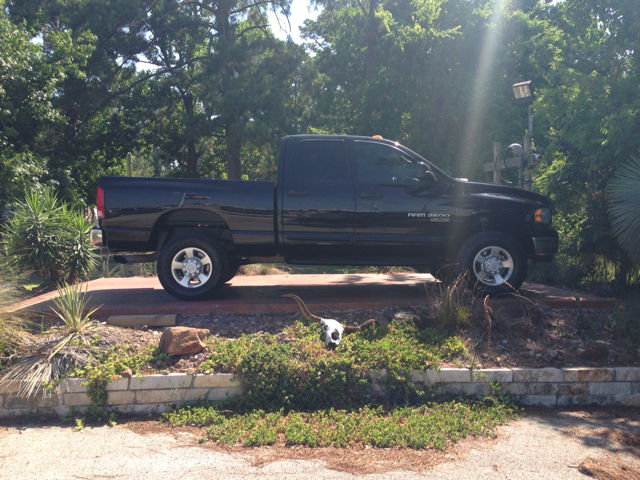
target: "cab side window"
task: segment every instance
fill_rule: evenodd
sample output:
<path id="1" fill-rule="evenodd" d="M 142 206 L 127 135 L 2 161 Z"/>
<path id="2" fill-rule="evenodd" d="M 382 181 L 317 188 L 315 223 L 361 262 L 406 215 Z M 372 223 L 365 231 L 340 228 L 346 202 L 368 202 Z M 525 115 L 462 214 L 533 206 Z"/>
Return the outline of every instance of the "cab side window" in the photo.
<path id="1" fill-rule="evenodd" d="M 355 159 L 358 179 L 360 183 L 377 183 L 388 184 L 409 181 L 417 176 L 417 162 L 401 151 L 388 145 L 373 142 L 361 141 L 355 141 L 352 145 L 352 153 Z"/>
<path id="2" fill-rule="evenodd" d="M 345 141 L 342 139 L 337 140 L 313 139 L 300 141 L 296 147 L 294 174 L 295 180 L 300 181 L 309 181 L 316 182 L 321 181 L 342 182 L 346 181 L 345 146 Z"/>

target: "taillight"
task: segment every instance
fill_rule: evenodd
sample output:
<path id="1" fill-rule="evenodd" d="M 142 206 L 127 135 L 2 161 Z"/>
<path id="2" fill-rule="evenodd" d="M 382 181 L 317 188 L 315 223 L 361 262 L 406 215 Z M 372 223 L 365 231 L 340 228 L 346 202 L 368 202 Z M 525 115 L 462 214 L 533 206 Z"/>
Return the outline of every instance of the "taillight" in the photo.
<path id="1" fill-rule="evenodd" d="M 105 216 L 104 190 L 100 187 L 98 187 L 97 192 L 96 207 L 97 213 L 97 217 L 100 218 L 104 218 Z"/>

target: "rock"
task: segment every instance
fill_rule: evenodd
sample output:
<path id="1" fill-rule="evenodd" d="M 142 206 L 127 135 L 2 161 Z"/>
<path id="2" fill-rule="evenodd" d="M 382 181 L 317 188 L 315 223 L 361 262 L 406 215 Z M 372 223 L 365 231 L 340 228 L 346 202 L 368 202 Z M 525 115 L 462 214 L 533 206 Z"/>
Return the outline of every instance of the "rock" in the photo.
<path id="1" fill-rule="evenodd" d="M 533 350 L 529 350 L 528 355 L 529 353 L 529 357 L 533 358 L 535 355 L 535 351 Z"/>
<path id="2" fill-rule="evenodd" d="M 162 334 L 159 344 L 159 349 L 164 353 L 171 355 L 187 355 L 201 352 L 206 347 L 205 340 L 210 334 L 210 331 L 206 329 L 198 329 L 186 327 L 168 327 Z"/>
<path id="3" fill-rule="evenodd" d="M 504 339 L 503 341 L 502 339 L 502 343 L 506 345 L 507 343 L 508 345 L 508 340 Z"/>
<path id="4" fill-rule="evenodd" d="M 540 359 L 542 356 L 542 354 L 541 353 L 537 353 L 535 356 L 536 359 Z"/>
<path id="5" fill-rule="evenodd" d="M 558 353 L 557 351 L 552 349 L 548 349 L 547 352 L 550 358 L 554 359 L 558 357 Z"/>
<path id="6" fill-rule="evenodd" d="M 578 348 L 577 350 L 576 348 L 576 353 L 577 355 L 581 355 L 585 353 L 586 350 L 582 348 Z"/>
<path id="7" fill-rule="evenodd" d="M 140 329 L 140 330 L 145 332 L 149 330 L 149 327 L 147 325 L 143 325 Z"/>
<path id="8" fill-rule="evenodd" d="M 130 368 L 121 372 L 120 374 L 122 378 L 132 378 L 133 374 L 132 368 L 131 370 Z"/>

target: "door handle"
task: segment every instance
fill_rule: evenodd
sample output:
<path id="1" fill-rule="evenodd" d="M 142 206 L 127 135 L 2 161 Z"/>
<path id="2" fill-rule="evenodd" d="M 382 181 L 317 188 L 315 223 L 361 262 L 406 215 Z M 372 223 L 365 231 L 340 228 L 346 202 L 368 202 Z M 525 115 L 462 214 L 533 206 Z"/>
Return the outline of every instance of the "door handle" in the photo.
<path id="1" fill-rule="evenodd" d="M 304 197 L 308 196 L 308 192 L 304 191 L 294 191 L 292 190 L 288 192 L 288 196 L 293 197 Z"/>
<path id="2" fill-rule="evenodd" d="M 363 199 L 379 199 L 383 197 L 383 195 L 382 194 L 374 193 L 361 193 L 360 196 Z"/>

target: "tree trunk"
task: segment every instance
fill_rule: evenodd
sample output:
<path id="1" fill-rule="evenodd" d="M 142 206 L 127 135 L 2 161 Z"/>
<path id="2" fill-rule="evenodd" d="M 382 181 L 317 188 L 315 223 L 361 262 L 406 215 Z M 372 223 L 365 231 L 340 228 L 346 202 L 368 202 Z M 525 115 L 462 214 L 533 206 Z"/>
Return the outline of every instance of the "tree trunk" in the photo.
<path id="1" fill-rule="evenodd" d="M 227 172 L 227 178 L 231 180 L 238 180 L 242 179 L 241 145 L 241 136 L 230 127 L 226 127 L 226 132 L 225 138 L 226 150 Z"/>
<path id="2" fill-rule="evenodd" d="M 186 149 L 187 155 L 186 162 L 187 172 L 187 177 L 192 178 L 197 178 L 198 174 L 197 163 L 198 157 L 195 144 L 195 140 L 192 138 L 187 138 L 186 143 Z M 187 122 L 188 126 L 190 124 L 194 114 L 193 95 L 189 93 L 190 94 L 183 94 L 183 100 L 185 107 Z M 188 131 L 186 136 L 189 136 Z"/>
<path id="3" fill-rule="evenodd" d="M 378 4 L 378 0 L 370 0 L 369 10 L 366 24 L 367 48 L 365 60 L 365 79 L 369 80 L 373 78 L 374 71 L 377 55 L 377 44 L 378 20 L 375 16 Z"/>

